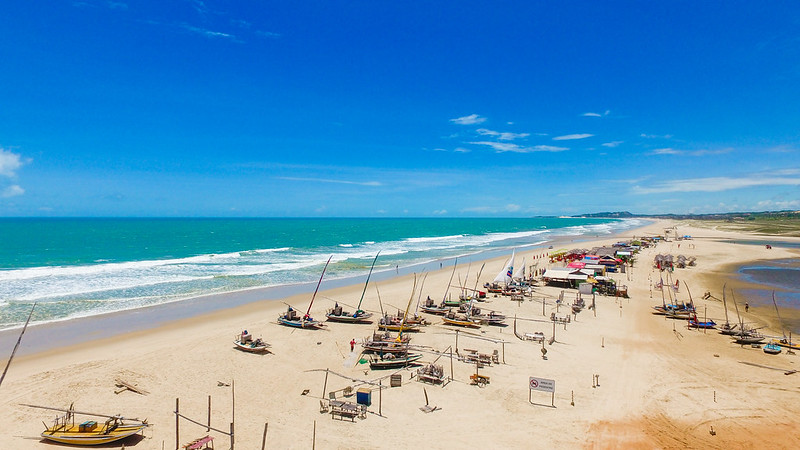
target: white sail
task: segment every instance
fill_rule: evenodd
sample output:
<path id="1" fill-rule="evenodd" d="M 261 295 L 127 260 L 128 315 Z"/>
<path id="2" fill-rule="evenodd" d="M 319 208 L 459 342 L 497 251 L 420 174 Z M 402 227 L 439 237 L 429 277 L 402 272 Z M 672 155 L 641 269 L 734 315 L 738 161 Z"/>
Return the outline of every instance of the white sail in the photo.
<path id="1" fill-rule="evenodd" d="M 525 258 L 523 258 L 522 263 L 515 269 L 512 277 L 515 279 L 521 280 L 525 278 Z"/>
<path id="2" fill-rule="evenodd" d="M 513 270 L 515 255 L 515 251 L 512 251 L 512 255 L 502 270 L 498 274 L 493 281 L 495 283 L 504 283 L 506 284 L 511 283 L 512 279 Z"/>

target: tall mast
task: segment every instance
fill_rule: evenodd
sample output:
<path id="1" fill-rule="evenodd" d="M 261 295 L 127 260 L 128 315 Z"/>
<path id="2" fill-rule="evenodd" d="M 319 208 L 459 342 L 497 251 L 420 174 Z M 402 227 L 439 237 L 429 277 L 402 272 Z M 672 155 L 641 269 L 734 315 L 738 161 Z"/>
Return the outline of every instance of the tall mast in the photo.
<path id="1" fill-rule="evenodd" d="M 380 250 L 374 259 L 372 264 L 367 278 L 365 284 L 362 294 L 355 312 L 357 312 L 361 310 L 361 306 L 367 287 L 370 278 L 376 262 L 380 253 Z"/>
<path id="2" fill-rule="evenodd" d="M 454 261 L 453 273 L 452 271 L 451 276 L 449 281 L 447 285 L 447 289 L 445 291 L 442 302 L 446 301 L 448 291 L 450 286 L 452 282 L 453 276 L 454 276 L 457 265 L 457 257 Z"/>
<path id="3" fill-rule="evenodd" d="M 784 340 L 786 340 L 786 335 L 782 320 L 780 316 L 775 298 L 775 293 L 773 289 L 772 296 L 773 304 L 774 304 L 776 311 L 777 316 L 781 327 L 782 333 Z"/>
<path id="4" fill-rule="evenodd" d="M 326 270 L 331 260 L 333 255 L 331 255 L 325 265 L 313 295 L 306 314 L 307 316 L 310 315 L 310 311 L 313 304 L 313 302 L 321 284 L 321 282 L 324 276 Z"/>

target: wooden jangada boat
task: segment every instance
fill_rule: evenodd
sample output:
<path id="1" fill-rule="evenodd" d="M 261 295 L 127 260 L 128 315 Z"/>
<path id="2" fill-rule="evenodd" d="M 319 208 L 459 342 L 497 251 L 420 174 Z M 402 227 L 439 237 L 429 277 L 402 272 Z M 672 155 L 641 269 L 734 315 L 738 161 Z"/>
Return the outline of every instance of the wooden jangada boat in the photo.
<path id="1" fill-rule="evenodd" d="M 288 326 L 298 328 L 318 329 L 326 326 L 321 322 L 317 321 L 310 316 L 310 311 L 324 275 L 332 257 L 331 255 L 325 265 L 311 300 L 306 314 L 301 318 L 291 306 L 288 306 L 287 312 L 278 317 L 278 323 Z"/>
<path id="2" fill-rule="evenodd" d="M 372 313 L 362 310 L 361 307 L 364 297 L 371 275 L 380 252 L 380 250 L 373 261 L 364 286 L 361 297 L 354 313 L 351 313 L 343 310 L 337 303 L 333 309 L 329 310 L 326 316 L 328 320 L 333 321 L 347 323 L 371 323 L 370 318 L 372 317 Z"/>
<path id="3" fill-rule="evenodd" d="M 243 332 L 235 337 L 234 342 L 235 348 L 250 353 L 265 353 L 269 351 L 270 344 L 266 343 L 260 338 L 253 339 L 252 335 L 247 332 L 245 329 Z"/>
<path id="4" fill-rule="evenodd" d="M 405 356 L 396 356 L 392 354 L 385 355 L 381 355 L 375 358 L 371 358 L 369 363 L 371 369 L 376 370 L 384 369 L 401 368 L 413 363 L 421 358 L 422 354 L 409 354 Z"/>
<path id="5" fill-rule="evenodd" d="M 453 311 L 449 311 L 448 313 L 444 315 L 442 319 L 444 324 L 452 325 L 456 326 L 472 328 L 480 328 L 480 324 L 476 323 L 468 318 L 470 317 L 463 314 L 458 314 Z"/>
<path id="6" fill-rule="evenodd" d="M 47 426 L 46 430 L 41 433 L 42 439 L 60 443 L 81 446 L 90 446 L 111 443 L 126 438 L 142 431 L 149 426 L 146 420 L 128 419 L 118 415 L 107 415 L 75 411 L 71 405 L 69 409 L 63 409 L 24 404 L 24 406 L 65 412 L 64 415 L 56 418 L 52 426 Z M 104 417 L 108 419 L 101 425 L 91 419 L 80 423 L 75 423 L 75 414 L 98 417 Z"/>

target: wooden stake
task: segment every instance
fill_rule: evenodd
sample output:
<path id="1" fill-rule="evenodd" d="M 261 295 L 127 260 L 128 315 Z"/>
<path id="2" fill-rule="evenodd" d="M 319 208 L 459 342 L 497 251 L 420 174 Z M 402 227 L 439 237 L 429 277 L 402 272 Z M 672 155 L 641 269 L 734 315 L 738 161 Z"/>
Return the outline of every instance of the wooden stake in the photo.
<path id="1" fill-rule="evenodd" d="M 211 422 L 211 401 L 212 403 L 211 395 L 209 395 L 208 398 L 208 405 L 207 418 L 207 422 L 208 426 L 206 431 L 209 432 L 211 427 L 210 428 Z"/>
<path id="2" fill-rule="evenodd" d="M 234 450 L 234 424 L 232 421 L 230 424 L 230 450 Z"/>
<path id="3" fill-rule="evenodd" d="M 179 398 L 176 398 L 176 405 L 175 409 L 176 419 L 176 423 L 175 427 L 176 431 L 176 439 L 175 450 L 179 450 L 180 445 L 179 430 Z"/>
<path id="4" fill-rule="evenodd" d="M 326 368 L 324 385 L 323 388 L 322 395 L 323 399 L 325 398 L 327 394 L 326 390 L 329 372 L 329 370 L 330 369 Z"/>
<path id="5" fill-rule="evenodd" d="M 262 439 L 262 443 L 261 450 L 265 450 L 266 439 L 268 428 L 268 421 L 265 425 L 263 434 Z"/>
<path id="6" fill-rule="evenodd" d="M 316 429 L 316 421 L 314 420 L 313 424 L 312 443 L 312 450 L 316 449 L 315 448 Z"/>

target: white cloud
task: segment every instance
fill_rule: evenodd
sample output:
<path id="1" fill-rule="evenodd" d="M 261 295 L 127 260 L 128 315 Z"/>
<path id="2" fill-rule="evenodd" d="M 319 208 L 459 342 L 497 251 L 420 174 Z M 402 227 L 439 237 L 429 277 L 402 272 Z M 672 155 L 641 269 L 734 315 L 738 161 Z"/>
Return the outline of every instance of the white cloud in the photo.
<path id="1" fill-rule="evenodd" d="M 472 125 L 482 123 L 486 121 L 486 118 L 478 116 L 477 114 L 473 114 L 461 117 L 454 119 L 450 119 L 450 121 L 460 125 Z"/>
<path id="2" fill-rule="evenodd" d="M 230 39 L 236 41 L 236 36 L 228 33 L 219 32 L 197 27 L 184 23 L 180 25 L 183 29 L 208 37 L 213 38 L 221 38 Z"/>
<path id="3" fill-rule="evenodd" d="M 584 133 L 582 134 L 572 134 L 554 137 L 553 140 L 576 140 L 588 138 L 593 136 L 595 135 L 591 134 Z"/>
<path id="4" fill-rule="evenodd" d="M 672 134 L 660 135 L 650 135 L 642 133 L 641 135 L 640 133 L 640 137 L 650 139 L 668 139 L 672 138 Z"/>
<path id="5" fill-rule="evenodd" d="M 697 150 L 678 150 L 671 148 L 661 148 L 659 149 L 655 149 L 650 153 L 657 155 L 679 155 L 696 156 L 717 155 L 729 153 L 733 150 L 729 148 L 714 150 L 703 149 Z"/>
<path id="6" fill-rule="evenodd" d="M 471 152 L 471 150 L 466 148 L 460 147 L 458 147 L 454 149 L 454 152 L 459 153 L 467 153 Z"/>
<path id="7" fill-rule="evenodd" d="M 524 138 L 530 136 L 530 133 L 523 133 L 501 132 L 495 131 L 483 128 L 481 128 L 476 130 L 479 134 L 487 136 L 491 136 L 496 137 L 501 140 L 514 140 L 520 138 Z"/>
<path id="8" fill-rule="evenodd" d="M 515 212 L 520 210 L 521 208 L 519 205 L 515 204 L 509 204 L 504 208 L 509 212 Z"/>
<path id="9" fill-rule="evenodd" d="M 602 115 L 597 113 L 591 112 L 586 112 L 588 113 L 583 113 L 582 116 L 587 117 L 602 117 Z"/>
<path id="10" fill-rule="evenodd" d="M 522 153 L 545 152 L 557 152 L 569 150 L 569 148 L 544 145 L 529 146 L 525 147 L 513 143 L 486 141 L 479 141 L 475 142 L 470 142 L 470 144 L 481 145 L 485 145 L 491 147 L 498 153 L 509 152 Z"/>
<path id="11" fill-rule="evenodd" d="M 326 179 L 314 178 L 292 177 L 274 177 L 278 179 L 293 181 L 300 181 L 313 182 L 326 183 L 345 184 L 367 186 L 382 186 L 382 183 L 375 181 L 360 182 L 356 181 L 342 180 Z"/>
<path id="12" fill-rule="evenodd" d="M 23 188 L 17 185 L 12 185 L 5 188 L 0 194 L 4 198 L 8 198 L 16 196 L 23 195 L 25 191 Z"/>
<path id="13" fill-rule="evenodd" d="M 756 203 L 760 209 L 796 209 L 800 208 L 800 200 L 782 201 L 778 201 L 767 200 Z"/>
<path id="14" fill-rule="evenodd" d="M 0 147 L 0 175 L 11 177 L 16 176 L 16 171 L 20 169 L 24 163 L 22 160 L 20 155 L 4 149 Z"/>
<path id="15" fill-rule="evenodd" d="M 766 173 L 753 176 L 737 178 L 725 177 L 716 177 L 689 179 L 673 180 L 657 183 L 647 187 L 635 186 L 632 191 L 637 194 L 646 194 L 676 192 L 717 192 L 762 186 L 800 186 L 800 177 L 785 177 L 777 176 L 773 173 Z"/>
<path id="16" fill-rule="evenodd" d="M 683 153 L 682 151 L 676 150 L 672 148 L 662 148 L 658 149 L 654 149 L 651 154 L 660 155 L 679 155 Z"/>
<path id="17" fill-rule="evenodd" d="M 438 215 L 443 215 L 447 214 L 447 210 L 443 209 L 439 210 L 437 210 L 433 211 L 433 214 Z"/>
<path id="18" fill-rule="evenodd" d="M 601 144 L 601 145 L 606 147 L 613 148 L 617 147 L 621 144 L 625 142 L 623 141 L 614 141 L 606 143 Z"/>

